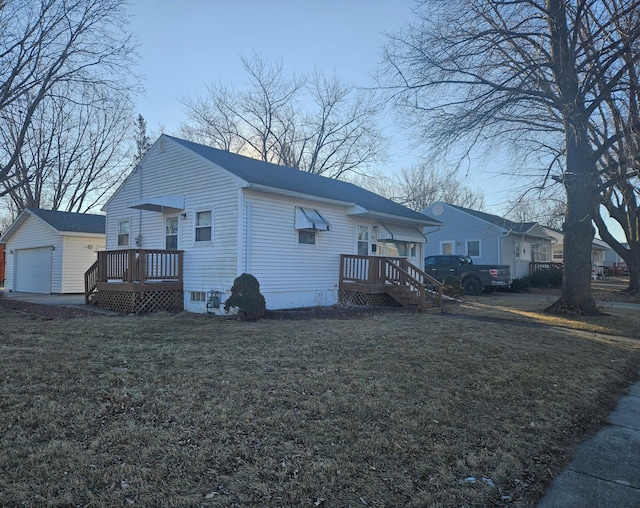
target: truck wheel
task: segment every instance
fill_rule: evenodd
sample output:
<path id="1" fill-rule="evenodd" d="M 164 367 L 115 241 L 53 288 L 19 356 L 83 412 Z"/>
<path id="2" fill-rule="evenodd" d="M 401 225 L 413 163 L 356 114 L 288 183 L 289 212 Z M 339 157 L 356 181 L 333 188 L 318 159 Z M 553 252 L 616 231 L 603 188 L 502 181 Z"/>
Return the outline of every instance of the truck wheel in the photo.
<path id="1" fill-rule="evenodd" d="M 467 295 L 478 295 L 481 293 L 482 289 L 481 283 L 478 279 L 471 277 L 464 279 L 463 286 L 464 290 Z"/>

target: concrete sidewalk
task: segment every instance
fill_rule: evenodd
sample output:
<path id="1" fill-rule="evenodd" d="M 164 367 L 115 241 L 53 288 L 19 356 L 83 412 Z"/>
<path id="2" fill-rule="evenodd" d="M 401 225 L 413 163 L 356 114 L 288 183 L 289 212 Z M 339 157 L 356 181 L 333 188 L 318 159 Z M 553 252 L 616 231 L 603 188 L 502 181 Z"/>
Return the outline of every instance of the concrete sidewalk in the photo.
<path id="1" fill-rule="evenodd" d="M 617 407 L 607 418 L 607 424 L 594 437 L 579 446 L 574 459 L 560 475 L 549 486 L 537 508 L 610 508 L 640 508 L 640 382 L 636 382 L 629 390 L 629 394 L 620 398 Z"/>

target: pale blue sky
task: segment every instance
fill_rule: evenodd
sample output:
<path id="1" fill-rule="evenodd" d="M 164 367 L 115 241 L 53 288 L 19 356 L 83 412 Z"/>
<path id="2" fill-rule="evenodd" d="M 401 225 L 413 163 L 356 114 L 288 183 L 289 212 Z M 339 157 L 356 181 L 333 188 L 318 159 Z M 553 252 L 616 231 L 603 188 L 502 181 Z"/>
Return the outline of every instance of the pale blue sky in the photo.
<path id="1" fill-rule="evenodd" d="M 246 77 L 240 58 L 256 52 L 267 61 L 281 62 L 286 73 L 307 73 L 317 68 L 327 75 L 335 74 L 346 84 L 365 87 L 376 85 L 373 77 L 380 62 L 386 33 L 394 33 L 412 19 L 413 0 L 247 0 L 234 2 L 217 0 L 131 0 L 131 30 L 138 41 L 141 61 L 137 70 L 145 77 L 146 94 L 138 100 L 137 109 L 147 120 L 150 132 L 157 133 L 161 125 L 168 134 L 177 134 L 184 115 L 180 99 L 206 94 L 206 84 L 220 81 L 240 86 Z M 420 150 L 412 149 L 408 135 L 396 125 L 392 117 L 387 116 L 386 135 L 393 139 L 387 173 L 392 173 L 419 161 Z M 482 174 L 479 180 L 494 213 L 501 213 L 498 203 L 510 194 L 495 192 L 504 177 Z M 467 182 L 473 186 L 475 175 L 471 174 Z"/>
<path id="2" fill-rule="evenodd" d="M 255 52 L 268 61 L 280 61 L 286 73 L 307 73 L 317 68 L 328 75 L 335 73 L 344 83 L 365 87 L 375 85 L 373 76 L 380 61 L 386 33 L 394 33 L 412 18 L 413 0 L 130 0 L 131 30 L 139 44 L 140 64 L 136 70 L 143 75 L 146 92 L 138 101 L 136 113 L 141 113 L 148 122 L 149 132 L 156 134 L 162 125 L 168 134 L 177 134 L 184 115 L 180 99 L 205 95 L 207 83 L 226 82 L 241 86 L 245 76 L 240 58 Z M 499 174 L 503 161 L 475 161 L 465 183 L 484 191 L 489 213 L 504 214 L 507 200 L 513 196 L 514 180 Z M 389 117 L 386 132 L 393 142 L 387 173 L 392 173 L 417 162 L 421 152 L 412 149 L 405 133 Z"/>

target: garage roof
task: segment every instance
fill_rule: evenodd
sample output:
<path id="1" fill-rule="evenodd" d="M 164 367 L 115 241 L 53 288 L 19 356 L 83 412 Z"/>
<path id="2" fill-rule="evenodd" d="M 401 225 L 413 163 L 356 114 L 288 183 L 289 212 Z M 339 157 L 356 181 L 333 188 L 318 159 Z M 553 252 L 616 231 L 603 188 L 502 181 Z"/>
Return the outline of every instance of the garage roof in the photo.
<path id="1" fill-rule="evenodd" d="M 36 208 L 26 208 L 3 234 L 1 238 L 3 242 L 6 242 L 23 222 L 30 216 L 34 216 L 40 219 L 59 232 L 95 234 L 105 234 L 105 215 L 88 214 L 47 210 Z"/>

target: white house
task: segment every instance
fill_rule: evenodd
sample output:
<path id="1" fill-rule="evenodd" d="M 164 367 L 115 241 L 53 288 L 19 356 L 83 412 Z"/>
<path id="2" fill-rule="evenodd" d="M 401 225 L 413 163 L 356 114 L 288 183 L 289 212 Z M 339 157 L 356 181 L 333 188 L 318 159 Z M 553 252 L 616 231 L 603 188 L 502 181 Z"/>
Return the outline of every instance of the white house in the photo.
<path id="1" fill-rule="evenodd" d="M 84 293 L 84 272 L 96 261 L 96 251 L 105 249 L 105 216 L 86 214 L 26 208 L 0 237 L 0 242 L 6 244 L 6 272 L 5 289 L 9 291 L 39 293 Z"/>
<path id="2" fill-rule="evenodd" d="M 140 249 L 163 249 L 183 251 L 184 309 L 195 312 L 206 312 L 210 296 L 214 294 L 224 302 L 236 276 L 248 272 L 257 278 L 269 309 L 278 309 L 336 304 L 342 253 L 375 256 L 399 256 L 418 266 L 422 265 L 425 239 L 422 228 L 441 224 L 435 220 L 352 184 L 249 158 L 163 134 L 150 149 L 136 168 L 105 205 L 107 252 Z"/>
<path id="3" fill-rule="evenodd" d="M 530 272 L 530 263 L 550 262 L 552 239 L 542 226 L 538 222 L 517 223 L 495 215 L 441 202 L 437 202 L 424 209 L 423 213 L 443 223 L 443 225 L 424 229 L 429 236 L 429 242 L 426 246 L 426 255 L 454 254 L 470 256 L 475 264 L 487 264 L 510 265 L 512 279 L 526 277 Z"/>

